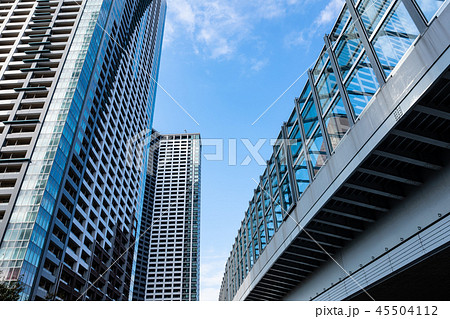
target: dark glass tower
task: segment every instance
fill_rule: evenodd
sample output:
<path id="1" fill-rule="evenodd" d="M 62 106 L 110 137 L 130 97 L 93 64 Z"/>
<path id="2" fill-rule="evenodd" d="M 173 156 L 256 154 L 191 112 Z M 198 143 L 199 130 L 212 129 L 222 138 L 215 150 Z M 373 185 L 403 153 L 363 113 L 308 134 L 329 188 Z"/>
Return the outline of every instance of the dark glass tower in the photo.
<path id="1" fill-rule="evenodd" d="M 146 152 L 132 164 L 127 163 L 127 143 L 151 128 L 166 7 L 166 0 L 129 0 L 29 1 L 17 0 L 1 4 L 0 75 L 0 217 L 0 277 L 7 281 L 21 280 L 25 284 L 22 300 L 126 300 L 131 299 L 133 286 L 145 178 Z"/>

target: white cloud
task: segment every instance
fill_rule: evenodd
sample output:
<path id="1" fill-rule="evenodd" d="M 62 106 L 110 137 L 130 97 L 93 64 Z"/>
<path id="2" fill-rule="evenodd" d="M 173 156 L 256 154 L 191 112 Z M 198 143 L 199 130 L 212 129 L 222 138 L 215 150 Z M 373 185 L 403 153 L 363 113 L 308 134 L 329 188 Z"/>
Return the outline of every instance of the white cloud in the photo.
<path id="1" fill-rule="evenodd" d="M 269 60 L 267 58 L 262 60 L 252 59 L 251 62 L 251 70 L 257 72 L 261 70 L 268 64 Z"/>
<path id="2" fill-rule="evenodd" d="M 313 22 L 310 27 L 299 31 L 294 31 L 285 36 L 284 41 L 285 46 L 290 47 L 295 47 L 300 46 L 306 48 L 308 51 L 313 40 L 320 36 L 325 32 L 330 31 L 326 29 L 337 19 L 338 15 L 342 9 L 345 2 L 345 0 L 331 0 L 319 13 L 317 17 Z"/>
<path id="3" fill-rule="evenodd" d="M 326 7 L 322 10 L 317 18 L 314 23 L 315 25 L 320 27 L 321 26 L 326 25 L 334 21 L 342 8 L 345 1 L 346 0 L 331 0 Z"/>
<path id="4" fill-rule="evenodd" d="M 303 31 L 293 31 L 285 37 L 284 42 L 285 46 L 289 47 L 302 46 L 306 46 L 308 47 L 311 41 L 305 37 L 305 32 Z"/>
<path id="5" fill-rule="evenodd" d="M 165 39 L 166 44 L 172 43 L 176 37 L 184 37 L 188 36 L 192 40 L 194 52 L 213 59 L 224 58 L 230 58 L 237 50 L 240 43 L 251 37 L 255 23 L 265 19 L 271 19 L 283 17 L 292 7 L 310 0 L 230 0 L 226 1 L 214 0 L 197 0 L 193 1 L 185 0 L 168 0 L 168 9 L 166 22 Z"/>
<path id="6" fill-rule="evenodd" d="M 213 250 L 201 252 L 200 279 L 200 301 L 217 301 L 219 297 L 220 288 L 225 268 L 225 264 L 228 257 L 227 254 L 219 255 Z"/>

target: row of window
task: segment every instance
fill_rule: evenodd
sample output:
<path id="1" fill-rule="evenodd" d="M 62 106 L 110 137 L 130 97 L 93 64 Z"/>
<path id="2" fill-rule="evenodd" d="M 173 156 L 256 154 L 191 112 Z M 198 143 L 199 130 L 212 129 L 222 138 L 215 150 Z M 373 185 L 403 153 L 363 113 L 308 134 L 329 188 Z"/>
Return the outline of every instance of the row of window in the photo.
<path id="1" fill-rule="evenodd" d="M 287 122 L 279 136 L 272 156 L 256 190 L 234 244 L 231 255 L 227 263 L 221 294 L 221 299 L 231 299 L 236 292 L 249 271 L 288 214 L 293 202 L 298 200 L 338 145 L 347 132 L 362 113 L 372 98 L 419 35 L 418 28 L 401 0 L 361 0 L 356 5 L 355 11 L 359 16 L 363 30 L 353 18 L 355 14 L 345 5 L 314 67 L 309 74 L 309 78 Z M 429 21 L 445 1 L 416 1 L 422 11 L 416 13 Z M 362 37 L 366 37 L 371 48 L 364 47 Z"/>

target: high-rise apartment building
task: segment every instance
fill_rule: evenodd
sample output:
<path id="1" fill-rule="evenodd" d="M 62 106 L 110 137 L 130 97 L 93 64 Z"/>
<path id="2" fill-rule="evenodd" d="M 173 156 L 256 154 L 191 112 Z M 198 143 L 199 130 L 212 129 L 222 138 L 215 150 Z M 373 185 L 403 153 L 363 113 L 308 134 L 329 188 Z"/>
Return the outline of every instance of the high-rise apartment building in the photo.
<path id="1" fill-rule="evenodd" d="M 272 155 L 251 199 L 227 262 L 220 292 L 220 300 L 416 300 L 445 299 L 450 283 L 449 268 L 450 220 L 450 107 L 450 0 L 347 0 L 330 34 L 324 37 L 324 46 L 288 119 L 283 125 Z"/>
<path id="2" fill-rule="evenodd" d="M 159 300 L 192 301 L 198 300 L 199 296 L 200 198 L 200 177 L 201 147 L 200 134 L 187 134 L 154 135 L 149 157 L 148 173 L 144 203 L 149 206 L 143 213 L 143 220 L 147 220 L 141 224 L 142 244 L 139 248 L 139 257 L 134 296 L 134 300 Z"/>
<path id="3" fill-rule="evenodd" d="M 7 0 L 0 3 L 0 279 L 8 281 L 22 280 L 25 288 L 21 297 L 25 300 L 130 300 L 132 293 L 144 188 L 146 158 L 131 165 L 127 161 L 127 144 L 142 132 L 151 128 L 166 7 L 166 0 L 85 0 L 63 1 L 41 0 Z"/>

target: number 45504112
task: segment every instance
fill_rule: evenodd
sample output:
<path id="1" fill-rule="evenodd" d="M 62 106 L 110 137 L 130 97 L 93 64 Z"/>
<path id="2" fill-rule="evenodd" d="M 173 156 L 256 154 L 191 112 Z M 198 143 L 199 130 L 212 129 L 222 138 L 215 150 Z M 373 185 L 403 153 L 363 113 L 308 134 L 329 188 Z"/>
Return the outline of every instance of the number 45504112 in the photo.
<path id="1" fill-rule="evenodd" d="M 423 315 L 428 316 L 436 316 L 438 310 L 437 306 L 384 306 L 380 306 L 374 311 L 381 315 L 386 316 L 391 315 L 395 316 L 396 315 L 412 315 L 419 316 Z"/>

